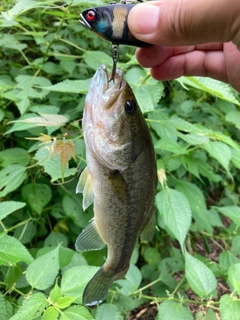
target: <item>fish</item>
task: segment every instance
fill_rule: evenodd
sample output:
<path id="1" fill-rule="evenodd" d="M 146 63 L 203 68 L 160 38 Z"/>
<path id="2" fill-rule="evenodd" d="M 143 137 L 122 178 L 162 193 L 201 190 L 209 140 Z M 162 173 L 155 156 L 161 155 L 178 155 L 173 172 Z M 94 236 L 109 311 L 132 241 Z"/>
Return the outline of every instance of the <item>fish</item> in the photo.
<path id="1" fill-rule="evenodd" d="M 157 173 L 154 149 L 149 128 L 141 111 L 132 90 L 123 77 L 123 72 L 117 68 L 114 82 L 109 80 L 112 73 L 108 74 L 106 66 L 102 65 L 97 70 L 91 81 L 89 90 L 85 101 L 82 125 L 86 149 L 86 157 L 87 167 L 82 171 L 76 189 L 76 193 L 83 193 L 83 200 L 82 205 L 84 210 L 93 203 L 94 217 L 77 238 L 75 246 L 77 251 L 100 250 L 107 245 L 107 258 L 104 264 L 88 283 L 83 292 L 83 305 L 94 306 L 105 300 L 110 285 L 116 280 L 123 278 L 129 269 L 130 261 L 133 251 L 139 237 L 143 240 L 150 241 L 155 233 L 156 217 L 154 203 L 155 191 L 157 183 Z"/>
<path id="2" fill-rule="evenodd" d="M 81 20 L 78 21 L 84 26 L 95 33 L 99 36 L 115 44 L 123 44 L 132 46 L 143 47 L 148 47 L 153 45 L 139 40 L 134 37 L 130 31 L 127 23 L 128 15 L 130 11 L 136 4 L 110 4 L 112 5 L 94 7 L 83 11 L 80 15 Z"/>

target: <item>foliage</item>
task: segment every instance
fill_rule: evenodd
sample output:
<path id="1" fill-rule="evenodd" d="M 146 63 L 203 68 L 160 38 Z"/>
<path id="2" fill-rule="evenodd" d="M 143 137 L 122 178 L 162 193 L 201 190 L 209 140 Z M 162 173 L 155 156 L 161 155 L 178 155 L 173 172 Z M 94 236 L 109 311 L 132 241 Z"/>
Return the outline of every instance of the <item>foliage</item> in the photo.
<path id="1" fill-rule="evenodd" d="M 239 94 L 223 83 L 204 78 L 183 78 L 163 84 L 151 78 L 149 72 L 140 67 L 134 57 L 134 48 L 120 46 L 120 65 L 137 98 L 151 130 L 157 158 L 159 184 L 156 192 L 157 230 L 154 239 L 149 243 L 141 242 L 136 246 L 129 271 L 125 278 L 114 283 L 109 291 L 106 302 L 95 309 L 88 309 L 81 305 L 83 291 L 86 284 L 103 262 L 106 255 L 104 250 L 79 254 L 74 249 L 75 239 L 93 215 L 92 207 L 83 212 L 81 195 L 75 193 L 79 173 L 85 166 L 85 150 L 81 127 L 81 118 L 90 79 L 98 66 L 104 64 L 111 68 L 111 45 L 82 27 L 78 22 L 79 13 L 91 4 L 104 4 L 104 0 L 92 1 L 77 0 L 61 2 L 53 0 L 29 0 L 1 1 L 0 29 L 1 58 L 0 86 L 0 241 L 0 320 L 30 319 L 79 319 L 83 320 L 128 319 L 131 310 L 150 302 L 158 307 L 158 320 L 178 319 L 215 320 L 220 313 L 222 320 L 236 320 L 240 318 L 240 260 L 240 220 L 239 197 L 240 173 Z"/>

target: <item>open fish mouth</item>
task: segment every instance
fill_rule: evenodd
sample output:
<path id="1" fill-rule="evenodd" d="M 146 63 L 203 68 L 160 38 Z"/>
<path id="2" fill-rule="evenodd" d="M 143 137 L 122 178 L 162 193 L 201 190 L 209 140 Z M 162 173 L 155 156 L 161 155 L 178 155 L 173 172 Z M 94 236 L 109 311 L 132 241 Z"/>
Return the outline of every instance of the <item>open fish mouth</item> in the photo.
<path id="1" fill-rule="evenodd" d="M 88 22 L 81 13 L 80 16 L 80 20 L 79 21 L 82 25 L 90 30 L 92 30 L 92 28 L 90 24 Z"/>
<path id="2" fill-rule="evenodd" d="M 116 69 L 114 73 L 114 78 L 112 73 L 111 72 L 108 76 L 108 87 L 111 88 L 121 89 L 123 81 L 123 74 L 122 70 L 118 69 Z"/>

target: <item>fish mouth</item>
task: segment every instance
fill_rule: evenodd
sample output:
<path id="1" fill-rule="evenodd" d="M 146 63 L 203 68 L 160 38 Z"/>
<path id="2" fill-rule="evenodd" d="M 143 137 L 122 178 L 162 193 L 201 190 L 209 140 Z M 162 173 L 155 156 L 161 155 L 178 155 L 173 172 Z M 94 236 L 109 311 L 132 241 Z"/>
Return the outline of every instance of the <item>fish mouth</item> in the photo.
<path id="1" fill-rule="evenodd" d="M 85 27 L 90 30 L 92 30 L 92 28 L 88 22 L 81 13 L 80 15 L 80 19 L 79 22 Z"/>
<path id="2" fill-rule="evenodd" d="M 113 74 L 113 70 L 108 76 L 108 87 L 111 88 L 121 89 L 123 81 L 123 74 L 122 70 L 118 69 L 117 68 L 114 72 L 114 76 Z"/>
<path id="3" fill-rule="evenodd" d="M 108 110 L 106 109 L 111 109 L 112 107 L 121 95 L 123 90 L 124 90 L 124 81 L 123 74 L 122 70 L 116 68 L 114 80 L 112 78 L 112 73 L 108 74 L 106 65 L 101 65 L 98 69 L 96 75 L 96 83 L 99 83 L 101 88 L 101 97 L 102 105 L 103 109 Z"/>

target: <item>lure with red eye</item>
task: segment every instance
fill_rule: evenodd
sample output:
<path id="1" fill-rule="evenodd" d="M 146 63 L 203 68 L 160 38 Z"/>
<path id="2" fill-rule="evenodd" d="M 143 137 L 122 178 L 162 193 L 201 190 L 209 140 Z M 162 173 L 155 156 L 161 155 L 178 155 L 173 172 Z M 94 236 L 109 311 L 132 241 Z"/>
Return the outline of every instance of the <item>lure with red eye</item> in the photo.
<path id="1" fill-rule="evenodd" d="M 151 46 L 149 43 L 143 42 L 135 38 L 131 33 L 128 27 L 127 20 L 129 11 L 133 8 L 134 4 L 111 4 L 113 5 L 96 7 L 85 10 L 80 14 L 81 20 L 78 21 L 90 30 L 94 32 L 99 36 L 115 44 L 123 44 L 140 47 L 144 47 Z"/>
<path id="2" fill-rule="evenodd" d="M 95 11 L 91 10 L 89 10 L 86 15 L 86 19 L 89 21 L 94 21 L 96 16 L 96 15 Z"/>

